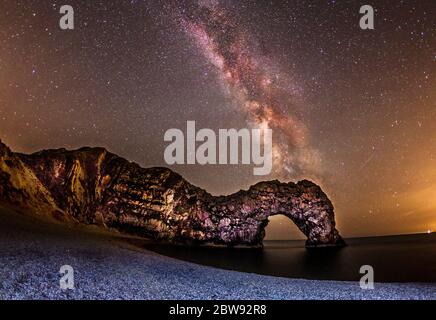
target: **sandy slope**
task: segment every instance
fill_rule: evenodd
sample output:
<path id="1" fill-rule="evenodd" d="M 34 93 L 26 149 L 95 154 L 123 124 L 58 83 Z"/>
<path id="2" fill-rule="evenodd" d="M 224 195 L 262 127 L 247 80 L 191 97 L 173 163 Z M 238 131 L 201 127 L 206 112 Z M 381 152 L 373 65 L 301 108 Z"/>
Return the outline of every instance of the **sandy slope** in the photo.
<path id="1" fill-rule="evenodd" d="M 376 284 L 376 290 L 362 290 L 357 283 L 351 282 L 300 280 L 272 277 L 222 270 L 193 264 L 162 256 L 126 243 L 122 238 L 90 231 L 71 230 L 60 226 L 48 225 L 0 208 L 0 299 L 436 299 L 436 284 Z M 62 291 L 59 286 L 59 268 L 66 264 L 73 266 L 75 270 L 75 290 Z"/>

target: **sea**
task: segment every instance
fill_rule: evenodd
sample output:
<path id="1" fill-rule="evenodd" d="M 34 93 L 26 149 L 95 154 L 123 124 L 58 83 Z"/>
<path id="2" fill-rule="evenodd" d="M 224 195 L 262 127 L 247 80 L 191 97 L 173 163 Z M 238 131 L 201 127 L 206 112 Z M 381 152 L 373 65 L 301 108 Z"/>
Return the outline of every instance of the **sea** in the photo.
<path id="1" fill-rule="evenodd" d="M 348 246 L 341 248 L 323 248 L 307 250 L 304 246 L 304 241 L 298 240 L 293 241 L 285 240 L 264 241 L 263 249 L 243 248 L 233 248 L 172 245 L 168 244 L 150 243 L 144 244 L 145 248 L 167 256 L 203 265 L 225 269 L 260 274 L 292 278 L 326 280 L 358 281 L 363 275 L 360 271 L 363 266 L 371 266 L 374 273 L 374 282 L 432 282 L 436 283 L 436 233 L 420 234 L 345 239 Z"/>

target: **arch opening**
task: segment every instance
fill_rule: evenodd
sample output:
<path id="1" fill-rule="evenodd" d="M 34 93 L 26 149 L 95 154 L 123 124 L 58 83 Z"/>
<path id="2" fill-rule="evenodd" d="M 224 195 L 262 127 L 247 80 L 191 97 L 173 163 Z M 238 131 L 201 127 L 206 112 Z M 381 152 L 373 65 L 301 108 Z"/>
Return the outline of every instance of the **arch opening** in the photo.
<path id="1" fill-rule="evenodd" d="M 263 240 L 269 241 L 274 240 L 303 240 L 307 239 L 307 238 L 292 220 L 288 217 L 283 214 L 276 214 L 278 215 L 273 215 L 268 218 L 268 223 L 265 229 L 265 236 Z"/>

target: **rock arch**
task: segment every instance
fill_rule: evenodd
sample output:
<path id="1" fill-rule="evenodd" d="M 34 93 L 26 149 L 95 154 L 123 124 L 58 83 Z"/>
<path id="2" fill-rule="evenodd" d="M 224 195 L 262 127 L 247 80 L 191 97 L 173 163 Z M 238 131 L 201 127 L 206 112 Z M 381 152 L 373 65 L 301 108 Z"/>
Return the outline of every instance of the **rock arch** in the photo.
<path id="1" fill-rule="evenodd" d="M 310 247 L 316 246 L 343 245 L 344 243 L 335 226 L 333 205 L 318 185 L 306 180 L 295 183 L 282 183 L 278 181 L 261 182 L 251 187 L 246 191 L 241 191 L 230 196 L 213 198 L 206 207 L 206 212 L 217 212 L 214 218 L 220 217 L 218 224 L 216 242 L 223 242 L 229 244 L 261 245 L 265 234 L 265 227 L 267 226 L 269 217 L 277 215 L 282 215 L 289 218 L 307 238 L 306 245 Z"/>
<path id="2" fill-rule="evenodd" d="M 231 195 L 215 197 L 200 188 L 192 185 L 176 173 L 166 168 L 142 168 L 101 148 L 84 148 L 72 151 L 62 149 L 41 151 L 30 155 L 15 153 L 0 142 L 0 202 L 6 202 L 42 216 L 46 216 L 67 223 L 72 221 L 87 224 L 93 224 L 127 233 L 163 241 L 204 244 L 261 246 L 269 216 L 282 214 L 290 218 L 307 237 L 306 246 L 344 245 L 335 226 L 333 205 L 320 187 L 310 181 L 304 180 L 297 183 L 282 183 L 278 181 L 261 182 L 244 191 L 240 191 Z"/>

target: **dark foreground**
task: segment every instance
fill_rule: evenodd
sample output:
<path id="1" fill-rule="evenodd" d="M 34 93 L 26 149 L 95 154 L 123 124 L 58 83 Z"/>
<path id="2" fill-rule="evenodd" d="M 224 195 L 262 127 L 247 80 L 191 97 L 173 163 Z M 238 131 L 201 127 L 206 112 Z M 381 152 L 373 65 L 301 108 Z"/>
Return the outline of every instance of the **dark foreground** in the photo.
<path id="1" fill-rule="evenodd" d="M 163 256 L 127 243 L 124 239 L 92 231 L 69 230 L 59 226 L 47 225 L 0 208 L 0 299 L 435 299 L 436 284 L 413 283 L 393 284 L 375 284 L 375 290 L 362 290 L 357 282 L 323 281 L 290 279 L 223 270 L 198 265 Z M 71 265 L 75 271 L 75 289 L 66 291 L 60 289 L 59 283 L 60 277 L 59 270 L 62 265 Z"/>
<path id="2" fill-rule="evenodd" d="M 191 248 L 159 244 L 145 243 L 144 248 L 175 258 L 200 264 L 231 270 L 292 278 L 298 278 L 324 280 L 359 281 L 361 275 L 358 271 L 362 265 L 371 265 L 374 269 L 376 282 L 432 282 L 436 284 L 436 233 L 428 234 L 346 239 L 348 246 L 339 249 L 333 248 L 324 248 L 320 250 L 305 250 L 303 241 L 265 241 L 263 250 L 249 250 L 241 248 L 235 248 L 230 250 L 226 248 L 213 248 L 197 247 Z"/>

